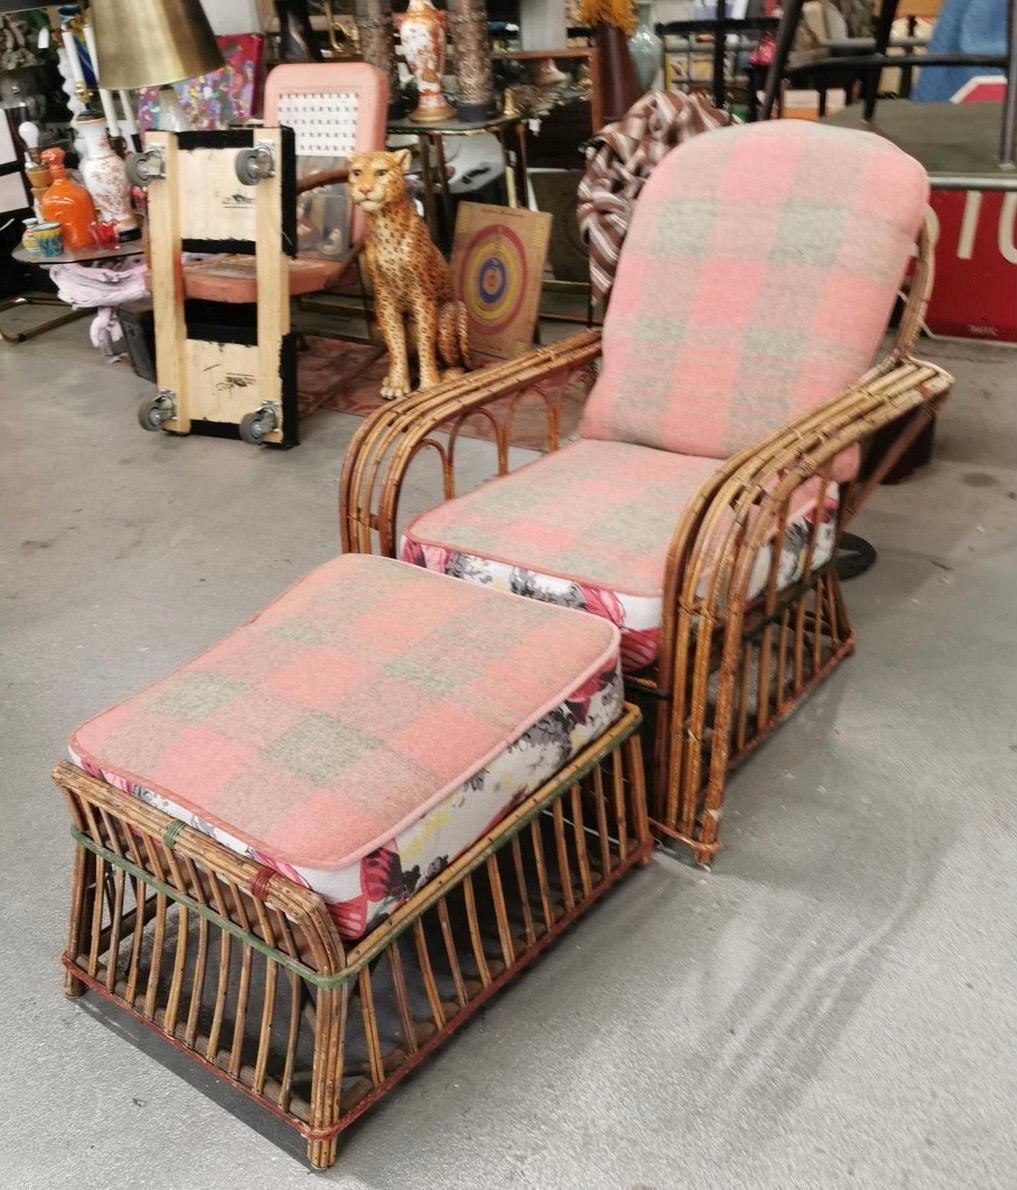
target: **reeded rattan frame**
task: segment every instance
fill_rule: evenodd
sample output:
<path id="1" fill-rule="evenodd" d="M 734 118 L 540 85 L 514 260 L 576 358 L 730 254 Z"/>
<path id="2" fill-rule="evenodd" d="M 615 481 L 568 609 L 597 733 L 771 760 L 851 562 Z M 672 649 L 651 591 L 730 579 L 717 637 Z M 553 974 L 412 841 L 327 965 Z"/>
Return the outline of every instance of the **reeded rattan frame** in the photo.
<path id="1" fill-rule="evenodd" d="M 68 996 L 93 989 L 303 1135 L 311 1165 L 328 1168 L 336 1159 L 338 1135 L 422 1061 L 634 865 L 645 866 L 653 843 L 648 828 L 637 709 L 627 705 L 619 721 L 357 944 L 342 942 L 321 896 L 235 854 L 194 829 L 65 762 L 52 774 L 68 805 L 76 846 L 69 934 L 64 960 Z"/>
<path id="2" fill-rule="evenodd" d="M 842 487 L 836 536 L 949 395 L 953 379 L 942 369 L 912 357 L 933 281 L 933 245 L 927 224 L 920 233 L 915 264 L 894 351 L 839 396 L 722 464 L 688 504 L 672 536 L 667 558 L 659 659 L 654 667 L 629 679 L 633 696 L 654 712 L 650 781 L 652 826 L 659 836 L 684 843 L 706 864 L 719 848 L 718 833 L 728 773 L 853 649 L 854 639 L 834 566 L 812 567 L 815 527 L 801 580 L 788 590 L 777 591 L 778 550 L 774 550 L 764 596 L 747 612 L 745 598 L 756 553 L 775 524 L 782 536 L 794 492 L 815 475 L 830 479 L 837 456 L 853 446 L 867 447 L 877 431 L 895 424 L 899 430 L 892 447 L 858 480 Z M 498 475 L 508 474 L 512 411 L 518 401 L 535 394 L 548 405 L 547 450 L 558 449 L 560 392 L 565 381 L 578 370 L 591 368 L 600 351 L 600 332 L 589 331 L 481 373 L 466 376 L 377 411 L 361 425 L 347 453 L 340 483 L 339 506 L 343 550 L 397 555 L 399 499 L 409 466 L 421 451 L 434 450 L 441 461 L 444 499 L 455 496 L 455 443 L 466 417 L 483 416 L 496 430 Z"/>

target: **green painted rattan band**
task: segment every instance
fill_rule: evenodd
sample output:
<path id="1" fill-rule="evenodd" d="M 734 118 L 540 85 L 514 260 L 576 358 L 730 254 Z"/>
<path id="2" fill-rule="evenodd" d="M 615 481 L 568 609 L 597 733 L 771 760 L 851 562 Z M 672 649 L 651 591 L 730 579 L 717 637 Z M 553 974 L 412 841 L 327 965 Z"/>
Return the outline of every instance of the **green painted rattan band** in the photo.
<path id="1" fill-rule="evenodd" d="M 156 878 L 139 866 L 102 846 L 72 826 L 71 835 L 80 844 L 115 867 L 121 869 L 157 892 L 177 902 L 192 912 L 216 925 L 235 938 L 305 979 L 316 987 L 333 988 L 347 981 L 356 973 L 345 970 L 334 975 L 322 976 L 304 964 L 260 939 L 178 889 Z"/>
<path id="2" fill-rule="evenodd" d="M 163 832 L 162 841 L 165 847 L 170 850 L 174 849 L 177 838 L 185 824 L 182 820 L 175 819 L 168 825 Z"/>
<path id="3" fill-rule="evenodd" d="M 178 889 L 154 877 L 143 868 L 99 844 L 72 825 L 70 834 L 80 844 L 115 867 L 123 870 L 149 887 L 216 925 L 235 938 L 305 980 L 314 987 L 326 990 L 337 988 L 353 980 L 364 966 L 375 958 L 418 919 L 431 904 L 424 904 L 418 912 L 390 931 L 376 944 L 363 952 L 355 965 L 331 975 L 323 975 L 269 944 Z M 558 780 L 524 818 L 519 819 L 511 832 L 490 839 L 461 874 L 465 878 L 500 850 L 567 788 L 573 786 L 609 755 L 639 727 L 641 716 L 634 713 L 630 722 L 607 750 L 599 749 L 580 767 L 570 772 L 567 780 Z M 183 828 L 186 824 L 176 820 L 164 831 L 164 841 L 172 826 Z M 421 893 L 427 900 L 427 885 Z M 172 837 L 175 843 L 179 828 Z"/>

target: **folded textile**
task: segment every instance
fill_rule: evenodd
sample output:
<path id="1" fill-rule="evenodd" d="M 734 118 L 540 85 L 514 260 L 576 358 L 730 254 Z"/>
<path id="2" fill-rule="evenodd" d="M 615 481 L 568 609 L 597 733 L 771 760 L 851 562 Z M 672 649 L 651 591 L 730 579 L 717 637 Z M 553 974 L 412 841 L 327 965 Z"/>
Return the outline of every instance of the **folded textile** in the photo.
<path id="1" fill-rule="evenodd" d="M 90 340 L 93 346 L 108 356 L 117 354 L 116 341 L 122 341 L 124 337 L 123 332 L 116 308 L 111 306 L 105 306 L 99 308 L 89 327 Z"/>
<path id="2" fill-rule="evenodd" d="M 700 133 L 730 124 L 732 118 L 696 94 L 650 91 L 639 99 L 620 121 L 608 125 L 588 143 L 586 172 L 579 185 L 577 214 L 582 235 L 590 250 L 590 277 L 594 300 L 606 300 L 612 285 L 620 251 L 631 219 L 633 205 L 642 187 L 657 163 L 674 147 Z"/>
<path id="3" fill-rule="evenodd" d="M 77 307 L 97 307 L 98 311 L 90 326 L 90 337 L 92 344 L 106 355 L 116 354 L 115 342 L 123 337 L 116 307 L 147 295 L 146 272 L 143 256 L 112 261 L 106 265 L 72 263 L 55 265 L 50 268 L 50 275 L 56 284 L 60 299 L 70 305 Z"/>
<path id="4" fill-rule="evenodd" d="M 69 263 L 51 266 L 50 275 L 57 285 L 59 298 L 68 304 L 79 307 L 116 306 L 147 295 L 144 258 L 140 256 L 115 260 L 106 265 Z"/>

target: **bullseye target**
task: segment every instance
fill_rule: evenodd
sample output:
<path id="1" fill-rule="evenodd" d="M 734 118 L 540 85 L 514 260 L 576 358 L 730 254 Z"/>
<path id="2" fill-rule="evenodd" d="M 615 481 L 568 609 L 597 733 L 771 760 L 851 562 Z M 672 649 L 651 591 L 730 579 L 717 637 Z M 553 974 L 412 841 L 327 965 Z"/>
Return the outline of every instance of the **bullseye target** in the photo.
<path id="1" fill-rule="evenodd" d="M 460 207 L 453 256 L 453 277 L 456 294 L 466 305 L 470 321 L 471 344 L 480 352 L 507 358 L 526 350 L 531 344 L 546 252 L 549 218 L 534 212 L 463 203 Z"/>
<path id="2" fill-rule="evenodd" d="M 527 288 L 527 263 L 523 246 L 515 232 L 502 223 L 479 229 L 468 241 L 459 264 L 458 289 L 473 321 L 480 325 L 485 332 L 496 334 L 505 329 L 517 315 Z"/>

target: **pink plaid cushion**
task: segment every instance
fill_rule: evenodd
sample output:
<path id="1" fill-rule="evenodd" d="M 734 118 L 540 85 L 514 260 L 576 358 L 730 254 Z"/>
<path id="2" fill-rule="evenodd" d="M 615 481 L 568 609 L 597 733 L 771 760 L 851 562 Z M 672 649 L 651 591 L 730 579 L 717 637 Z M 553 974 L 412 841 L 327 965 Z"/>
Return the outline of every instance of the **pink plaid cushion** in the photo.
<path id="1" fill-rule="evenodd" d="M 413 522 L 406 531 L 407 539 L 422 545 L 440 546 L 633 595 L 659 595 L 662 591 L 667 547 L 686 502 L 717 468 L 717 461 L 613 442 L 579 441 L 427 512 Z"/>
<path id="2" fill-rule="evenodd" d="M 588 401 L 581 429 L 585 437 L 631 442 L 687 454 L 723 458 L 769 435 L 812 407 L 837 395 L 867 369 L 879 344 L 923 216 L 929 186 L 923 167 L 878 135 L 794 121 L 775 121 L 710 132 L 673 150 L 656 168 L 640 195 L 623 250 L 604 330 L 603 371 Z"/>
<path id="3" fill-rule="evenodd" d="M 394 561 L 350 554 L 317 568 L 226 639 L 171 676 L 92 719 L 71 736 L 71 753 L 86 767 L 137 793 L 164 799 L 201 829 L 221 830 L 270 865 L 329 870 L 355 862 L 389 843 L 452 791 L 457 790 L 552 710 L 618 662 L 618 631 L 604 621 L 450 580 Z"/>
<path id="4" fill-rule="evenodd" d="M 657 652 L 667 550 L 684 507 L 718 466 L 717 461 L 616 442 L 582 440 L 422 515 L 407 528 L 402 549 L 403 559 L 442 573 L 591 612 L 620 626 L 623 669 L 634 671 L 654 661 Z M 782 586 L 799 579 L 820 487 L 815 479 L 800 487 L 789 511 L 778 574 Z M 822 530 L 816 546 L 815 565 L 826 562 L 831 548 L 836 494 L 831 484 L 821 518 Z M 766 584 L 771 547 L 769 543 L 758 556 L 747 596 L 752 600 Z"/>

